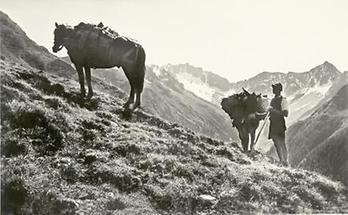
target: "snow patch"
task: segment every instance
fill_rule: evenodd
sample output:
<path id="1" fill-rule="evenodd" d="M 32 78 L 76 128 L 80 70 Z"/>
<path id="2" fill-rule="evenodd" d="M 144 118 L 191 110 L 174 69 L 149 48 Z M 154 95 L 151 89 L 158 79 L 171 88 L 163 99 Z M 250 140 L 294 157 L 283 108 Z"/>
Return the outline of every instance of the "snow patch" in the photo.
<path id="1" fill-rule="evenodd" d="M 318 82 L 315 86 L 311 87 L 306 87 L 302 89 L 301 89 L 289 96 L 286 97 L 288 97 L 288 101 L 291 101 L 289 107 L 289 117 L 287 121 L 289 126 L 298 120 L 303 118 L 307 116 L 310 110 L 314 108 L 325 96 L 330 88 L 331 88 L 333 84 L 331 80 L 328 83 L 321 85 Z M 296 95 L 302 95 L 296 99 L 294 98 L 298 96 Z"/>
<path id="2" fill-rule="evenodd" d="M 318 84 L 313 87 L 308 89 L 307 93 L 316 93 L 320 94 L 324 96 L 328 91 L 332 85 L 332 81 L 327 81 L 329 82 L 323 85 L 318 85 Z"/>
<path id="3" fill-rule="evenodd" d="M 214 98 L 214 94 L 216 93 L 216 89 L 215 89 L 211 87 L 205 82 L 204 82 L 200 79 L 189 74 L 184 72 L 181 72 L 176 74 L 176 78 L 179 82 L 183 84 L 185 90 L 187 90 L 193 93 L 197 96 L 207 101 L 212 102 Z"/>
<path id="4" fill-rule="evenodd" d="M 230 96 L 237 93 L 238 92 L 234 89 L 231 89 L 225 92 L 224 93 L 225 96 Z"/>
<path id="5" fill-rule="evenodd" d="M 160 68 L 156 66 L 153 68 L 153 72 L 158 78 L 160 76 L 161 72 Z"/>

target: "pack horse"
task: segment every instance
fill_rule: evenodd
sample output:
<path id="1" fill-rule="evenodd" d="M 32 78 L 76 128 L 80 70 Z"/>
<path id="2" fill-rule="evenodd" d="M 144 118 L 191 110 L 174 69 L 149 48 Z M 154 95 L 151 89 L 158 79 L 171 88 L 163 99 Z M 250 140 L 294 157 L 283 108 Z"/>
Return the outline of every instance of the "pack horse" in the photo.
<path id="1" fill-rule="evenodd" d="M 77 71 L 80 85 L 81 96 L 85 97 L 86 93 L 85 88 L 85 77 L 87 82 L 88 90 L 87 98 L 91 98 L 93 95 L 93 91 L 91 83 L 91 68 L 107 68 L 118 67 L 122 68 L 130 84 L 130 92 L 128 100 L 124 105 L 125 108 L 129 109 L 130 105 L 134 104 L 132 109 L 139 107 L 141 103 L 141 94 L 143 90 L 145 71 L 145 61 L 146 55 L 142 46 L 133 40 L 122 36 L 108 28 L 103 26 L 102 23 L 96 25 L 81 23 L 74 27 L 66 25 L 59 25 L 55 22 L 54 39 L 54 45 L 52 49 L 54 53 L 59 52 L 64 46 L 67 50 L 69 56 Z"/>
<path id="2" fill-rule="evenodd" d="M 243 149 L 246 153 L 249 149 L 249 145 L 252 152 L 256 143 L 255 141 L 255 132 L 259 125 L 259 121 L 265 119 L 267 115 L 266 109 L 268 105 L 268 99 L 262 97 L 261 94 L 257 95 L 254 93 L 250 93 L 243 88 L 243 92 L 229 96 L 228 98 L 223 98 L 221 102 L 221 106 L 224 111 L 229 115 L 232 121 L 232 125 L 237 128 Z M 256 140 L 257 141 L 258 136 Z M 250 145 L 249 144 L 250 139 Z"/>

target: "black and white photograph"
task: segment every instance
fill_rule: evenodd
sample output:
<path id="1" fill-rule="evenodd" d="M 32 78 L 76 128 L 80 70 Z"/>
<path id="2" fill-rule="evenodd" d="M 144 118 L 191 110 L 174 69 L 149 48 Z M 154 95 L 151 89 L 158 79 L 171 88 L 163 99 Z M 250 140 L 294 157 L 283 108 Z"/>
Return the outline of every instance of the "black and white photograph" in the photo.
<path id="1" fill-rule="evenodd" d="M 348 1 L 342 0 L 90 0 L 0 0 L 0 124 L 1 215 L 76 215 L 190 214 L 204 215 L 227 214 L 348 214 Z"/>

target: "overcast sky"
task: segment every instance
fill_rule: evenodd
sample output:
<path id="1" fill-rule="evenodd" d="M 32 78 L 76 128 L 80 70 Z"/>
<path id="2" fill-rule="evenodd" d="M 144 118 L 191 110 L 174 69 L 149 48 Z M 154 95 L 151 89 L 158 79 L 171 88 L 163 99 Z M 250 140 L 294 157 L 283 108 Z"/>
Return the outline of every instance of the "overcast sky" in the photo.
<path id="1" fill-rule="evenodd" d="M 78 0 L 30 0 L 23 1 L 11 0 L 0 0 L 0 10 L 6 13 L 37 43 L 46 47 L 51 51 L 53 39 L 54 22 L 76 25 L 81 21 L 95 23 L 102 22 L 121 34 L 138 40 L 145 48 L 147 55 L 147 64 L 189 63 L 221 75 L 232 81 L 236 81 L 249 78 L 263 71 L 278 72 L 303 72 L 327 60 L 335 65 L 340 71 L 348 70 L 348 1 L 344 0 L 233 0 Z"/>

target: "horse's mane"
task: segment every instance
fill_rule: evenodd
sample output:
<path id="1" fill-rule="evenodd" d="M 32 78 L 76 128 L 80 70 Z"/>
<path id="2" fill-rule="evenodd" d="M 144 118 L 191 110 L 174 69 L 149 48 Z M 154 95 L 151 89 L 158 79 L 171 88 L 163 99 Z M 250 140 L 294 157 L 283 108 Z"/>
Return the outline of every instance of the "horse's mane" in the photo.
<path id="1" fill-rule="evenodd" d="M 80 22 L 78 25 L 74 26 L 74 29 L 79 30 L 92 30 L 95 26 L 96 28 L 96 25 L 88 23 Z"/>
<path id="2" fill-rule="evenodd" d="M 74 26 L 74 29 L 78 31 L 80 30 L 85 31 L 93 31 L 99 33 L 112 39 L 114 39 L 120 37 L 120 36 L 118 33 L 107 26 L 103 26 L 105 25 L 101 22 L 97 25 L 88 23 L 80 22 L 78 25 Z"/>
<path id="3" fill-rule="evenodd" d="M 68 30 L 74 29 L 71 25 L 64 23 L 62 24 L 61 24 L 57 27 L 59 28 L 70 29 Z"/>

